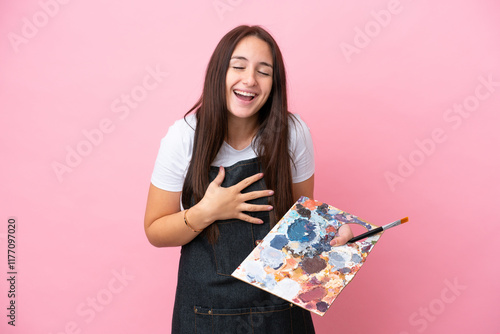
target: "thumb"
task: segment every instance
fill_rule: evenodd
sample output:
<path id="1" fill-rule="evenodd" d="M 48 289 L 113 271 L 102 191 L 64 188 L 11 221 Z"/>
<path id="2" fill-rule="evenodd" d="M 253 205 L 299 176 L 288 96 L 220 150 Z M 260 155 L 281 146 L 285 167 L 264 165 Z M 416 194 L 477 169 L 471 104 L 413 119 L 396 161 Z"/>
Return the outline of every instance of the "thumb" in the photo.
<path id="1" fill-rule="evenodd" d="M 346 244 L 349 239 L 346 238 L 342 236 L 338 236 L 340 237 L 336 237 L 330 241 L 330 245 L 333 246 L 340 246 Z"/>
<path id="2" fill-rule="evenodd" d="M 335 246 L 340 246 L 346 244 L 353 236 L 352 232 L 348 224 L 345 224 L 340 227 L 338 232 L 338 236 L 333 239 L 330 241 L 330 245 Z"/>
<path id="3" fill-rule="evenodd" d="M 220 166 L 219 168 L 219 172 L 213 181 L 217 186 L 220 186 L 222 183 L 225 177 L 225 171 L 223 166 Z"/>

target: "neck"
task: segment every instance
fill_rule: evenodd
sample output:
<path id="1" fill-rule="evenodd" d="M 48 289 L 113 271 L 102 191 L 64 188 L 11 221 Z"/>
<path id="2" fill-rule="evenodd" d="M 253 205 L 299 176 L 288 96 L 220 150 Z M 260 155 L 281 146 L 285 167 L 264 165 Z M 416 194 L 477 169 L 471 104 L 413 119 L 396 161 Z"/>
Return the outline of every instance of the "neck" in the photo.
<path id="1" fill-rule="evenodd" d="M 230 146 L 237 150 L 241 150 L 250 145 L 254 137 L 257 132 L 258 126 L 258 115 L 255 115 L 250 118 L 243 119 L 235 117 L 230 115 L 228 119 L 228 134 L 225 140 Z"/>

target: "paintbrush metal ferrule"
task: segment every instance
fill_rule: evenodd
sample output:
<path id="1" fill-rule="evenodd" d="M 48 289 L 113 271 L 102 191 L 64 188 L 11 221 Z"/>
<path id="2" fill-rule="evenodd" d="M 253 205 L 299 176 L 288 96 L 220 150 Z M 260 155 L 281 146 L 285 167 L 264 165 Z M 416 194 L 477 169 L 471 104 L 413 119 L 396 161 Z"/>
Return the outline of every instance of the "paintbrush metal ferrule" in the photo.
<path id="1" fill-rule="evenodd" d="M 408 217 L 405 217 L 405 218 L 398 220 L 386 225 L 382 226 L 383 230 L 387 230 L 388 229 L 404 223 L 408 221 Z"/>

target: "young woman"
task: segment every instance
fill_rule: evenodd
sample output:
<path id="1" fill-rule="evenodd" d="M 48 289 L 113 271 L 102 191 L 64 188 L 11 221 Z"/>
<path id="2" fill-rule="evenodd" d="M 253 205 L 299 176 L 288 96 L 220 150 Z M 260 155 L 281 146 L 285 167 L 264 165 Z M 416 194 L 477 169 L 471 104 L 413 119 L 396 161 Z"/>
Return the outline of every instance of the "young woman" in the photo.
<path id="1" fill-rule="evenodd" d="M 279 47 L 269 33 L 257 26 L 239 26 L 225 35 L 217 46 L 208 64 L 202 96 L 184 118 L 175 122 L 163 139 L 152 176 L 145 216 L 145 231 L 150 243 L 158 247 L 182 246 L 171 333 L 314 333 L 313 323 L 309 312 L 229 276 L 301 195 L 314 198 L 314 160 L 311 136 L 305 123 L 298 117 L 288 112 L 287 103 L 285 68 Z M 352 237 L 350 230 L 345 228 L 334 241 L 340 246 Z"/>

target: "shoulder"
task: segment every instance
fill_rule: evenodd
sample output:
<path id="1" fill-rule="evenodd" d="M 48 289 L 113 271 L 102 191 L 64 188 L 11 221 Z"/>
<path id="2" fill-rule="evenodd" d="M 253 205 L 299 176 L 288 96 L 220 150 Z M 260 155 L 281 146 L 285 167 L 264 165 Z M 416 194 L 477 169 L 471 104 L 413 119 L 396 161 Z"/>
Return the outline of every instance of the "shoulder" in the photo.
<path id="1" fill-rule="evenodd" d="M 290 144 L 293 146 L 299 142 L 310 140 L 311 135 L 310 130 L 306 122 L 297 114 L 289 113 L 289 134 Z"/>
<path id="2" fill-rule="evenodd" d="M 196 124 L 196 119 L 195 115 L 191 114 L 184 118 L 177 120 L 169 127 L 166 135 L 162 138 L 151 181 L 157 187 L 164 190 L 173 191 L 181 191 L 185 175 L 191 158 L 194 139 L 194 135 Z"/>
<path id="3" fill-rule="evenodd" d="M 294 183 L 298 183 L 309 179 L 314 173 L 315 168 L 314 155 L 314 148 L 311 134 L 308 126 L 304 120 L 297 114 L 290 114 L 289 119 L 289 149 L 292 161 L 292 178 Z"/>
<path id="4" fill-rule="evenodd" d="M 196 126 L 196 115 L 194 114 L 189 114 L 183 118 L 176 120 L 168 129 L 167 136 L 169 133 L 180 134 L 184 134 L 184 136 L 188 136 L 190 135 L 194 136 L 194 134 Z"/>
<path id="5" fill-rule="evenodd" d="M 178 151 L 190 151 L 193 144 L 196 125 L 196 119 L 195 115 L 191 114 L 183 118 L 176 120 L 168 129 L 167 133 L 162 139 L 162 145 L 167 145 L 170 149 Z"/>

